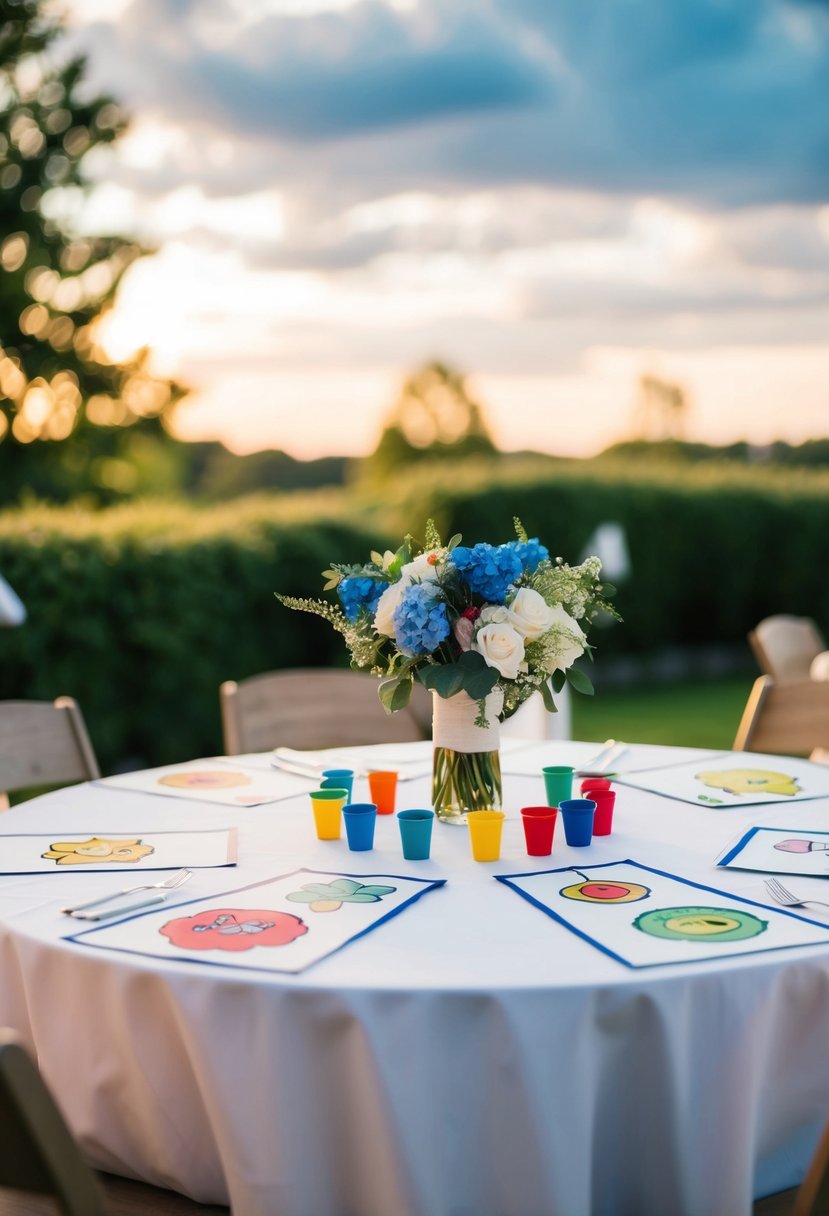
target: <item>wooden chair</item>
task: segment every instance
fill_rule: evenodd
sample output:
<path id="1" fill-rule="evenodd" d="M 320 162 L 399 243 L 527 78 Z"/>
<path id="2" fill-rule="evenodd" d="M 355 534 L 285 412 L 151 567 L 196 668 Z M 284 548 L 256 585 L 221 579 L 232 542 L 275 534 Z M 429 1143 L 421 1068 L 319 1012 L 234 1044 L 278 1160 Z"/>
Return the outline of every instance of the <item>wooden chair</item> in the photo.
<path id="1" fill-rule="evenodd" d="M 802 679 L 809 676 L 811 664 L 818 654 L 827 649 L 826 642 L 814 621 L 809 618 L 783 614 L 766 617 L 748 635 L 749 643 L 762 672 L 773 677 L 777 681 Z"/>
<path id="2" fill-rule="evenodd" d="M 819 762 L 829 745 L 829 682 L 804 679 L 779 683 L 767 675 L 758 678 L 752 687 L 734 742 L 734 750 L 789 755 L 813 756 Z"/>
<path id="3" fill-rule="evenodd" d="M 402 742 L 426 739 L 431 733 L 431 697 L 425 688 L 415 683 L 411 704 L 405 709 L 388 715 L 378 698 L 378 679 L 366 673 L 341 669 L 312 668 L 283 670 L 256 675 L 241 681 L 226 681 L 219 687 L 225 754 L 230 755 L 267 751 L 279 746 L 301 749 L 312 749 L 383 742 Z"/>
<path id="4" fill-rule="evenodd" d="M 0 1027 L 0 1216 L 54 1216 L 56 1210 L 70 1216 L 230 1216 L 229 1208 L 219 1205 L 202 1205 L 180 1194 L 137 1181 L 93 1170 L 86 1163 L 75 1140 L 30 1054 L 14 1031 Z"/>
<path id="5" fill-rule="evenodd" d="M 59 785 L 95 779 L 101 775 L 79 706 L 73 698 L 64 696 L 52 702 L 22 701 L 0 702 L 0 810 L 7 806 L 6 793 L 37 786 Z"/>
<path id="6" fill-rule="evenodd" d="M 77 1145 L 36 1066 L 16 1034 L 2 1027 L 0 1036 L 0 1187 L 52 1196 L 65 1216 L 104 1216 L 105 1210 L 102 1192 L 94 1173 L 84 1160 Z"/>
<path id="7" fill-rule="evenodd" d="M 804 1178 L 800 1186 L 756 1201 L 753 1206 L 753 1216 L 829 1216 L 829 1121 L 825 1126 Z"/>

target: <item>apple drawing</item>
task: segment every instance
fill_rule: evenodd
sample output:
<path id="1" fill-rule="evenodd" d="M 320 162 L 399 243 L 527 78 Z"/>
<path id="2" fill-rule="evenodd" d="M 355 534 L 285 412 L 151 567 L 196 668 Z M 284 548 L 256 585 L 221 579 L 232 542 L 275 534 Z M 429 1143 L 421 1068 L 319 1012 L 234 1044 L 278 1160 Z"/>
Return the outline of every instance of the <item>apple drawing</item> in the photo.
<path id="1" fill-rule="evenodd" d="M 565 898 L 588 902 L 604 904 L 613 904 L 638 901 L 650 895 L 650 889 L 640 884 L 623 882 L 603 882 L 595 880 L 587 880 L 564 888 L 559 892 Z"/>

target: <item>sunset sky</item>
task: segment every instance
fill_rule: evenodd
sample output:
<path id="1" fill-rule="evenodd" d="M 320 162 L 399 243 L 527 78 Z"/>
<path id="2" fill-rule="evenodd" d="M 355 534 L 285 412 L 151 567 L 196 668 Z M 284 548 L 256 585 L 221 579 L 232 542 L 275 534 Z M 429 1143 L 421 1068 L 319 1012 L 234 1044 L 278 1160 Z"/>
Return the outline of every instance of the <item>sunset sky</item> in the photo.
<path id="1" fill-rule="evenodd" d="M 71 31 L 64 44 L 88 53 L 90 80 L 119 97 L 134 118 L 116 156 L 94 166 L 102 182 L 77 222 L 95 229 L 137 233 L 160 249 L 130 270 L 105 335 L 113 356 L 149 343 L 159 369 L 187 381 L 195 392 L 180 413 L 179 431 L 187 438 L 220 438 L 239 453 L 273 446 L 303 457 L 370 450 L 405 374 L 435 356 L 467 373 L 499 446 L 585 456 L 630 433 L 639 377 L 646 372 L 684 386 L 689 397 L 686 437 L 711 442 L 801 440 L 829 434 L 829 7 L 817 0 L 626 0 L 594 5 L 568 0 L 67 0 Z"/>

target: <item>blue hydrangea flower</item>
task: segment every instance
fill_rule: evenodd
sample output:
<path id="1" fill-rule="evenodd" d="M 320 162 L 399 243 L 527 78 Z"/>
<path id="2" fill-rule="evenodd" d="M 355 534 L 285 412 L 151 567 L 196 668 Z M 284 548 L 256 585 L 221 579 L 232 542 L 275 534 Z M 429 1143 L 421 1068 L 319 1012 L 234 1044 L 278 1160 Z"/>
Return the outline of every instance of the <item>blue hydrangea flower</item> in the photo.
<path id="1" fill-rule="evenodd" d="M 344 578 L 338 585 L 337 591 L 345 614 L 349 621 L 355 622 L 361 609 L 366 608 L 370 614 L 374 614 L 379 599 L 388 585 L 385 581 L 375 579 L 368 577 L 356 577 L 352 576 Z"/>
<path id="2" fill-rule="evenodd" d="M 472 548 L 457 546 L 452 552 L 452 561 L 473 592 L 488 602 L 504 604 L 509 587 L 523 574 L 524 565 L 513 543 L 496 546 L 485 543 L 478 543 Z"/>
<path id="3" fill-rule="evenodd" d="M 439 592 L 433 583 L 411 584 L 404 590 L 399 603 L 393 614 L 393 622 L 397 644 L 401 652 L 410 657 L 432 653 L 449 635 L 450 627 L 445 603 L 438 598 Z"/>
<path id="4" fill-rule="evenodd" d="M 526 542 L 515 541 L 510 543 L 518 556 L 523 568 L 533 572 L 543 560 L 549 560 L 549 550 L 539 542 L 538 538 L 531 538 Z"/>

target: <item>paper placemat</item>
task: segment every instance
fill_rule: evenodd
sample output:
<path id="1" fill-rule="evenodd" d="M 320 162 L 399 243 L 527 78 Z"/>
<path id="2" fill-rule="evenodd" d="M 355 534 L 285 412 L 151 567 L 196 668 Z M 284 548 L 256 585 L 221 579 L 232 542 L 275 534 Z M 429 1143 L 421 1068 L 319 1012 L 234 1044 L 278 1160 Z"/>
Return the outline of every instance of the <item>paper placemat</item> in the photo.
<path id="1" fill-rule="evenodd" d="M 829 797 L 829 766 L 814 764 L 802 758 L 743 752 L 732 752 L 705 759 L 628 774 L 620 774 L 616 779 L 619 784 L 643 789 L 668 797 L 716 809 L 774 802 L 785 804 L 807 799 Z"/>
<path id="2" fill-rule="evenodd" d="M 805 829 L 753 826 L 721 854 L 716 863 L 721 867 L 770 873 L 799 874 L 804 876 L 829 878 L 829 832 Z"/>
<path id="3" fill-rule="evenodd" d="M 562 740 L 527 742 L 511 753 L 502 747 L 502 772 L 514 775 L 540 775 L 543 767 L 549 765 L 570 765 L 575 769 L 592 770 L 592 760 L 607 750 L 605 745 L 589 742 Z M 720 758 L 728 754 L 721 751 L 706 753 L 696 749 L 631 743 L 620 746 L 624 749 L 611 756 L 607 767 L 607 776 L 660 768 L 702 759 Z"/>
<path id="4" fill-rule="evenodd" d="M 731 956 L 814 944 L 829 945 L 829 916 L 822 922 L 791 911 L 748 900 L 627 859 L 612 863 L 508 875 L 494 876 L 529 902 L 604 953 L 631 968 L 704 961 Z"/>
<path id="5" fill-rule="evenodd" d="M 133 871 L 231 866 L 237 863 L 237 829 L 231 828 L 205 830 L 116 833 L 96 830 L 78 833 L 14 834 L 0 836 L 0 874 L 44 873 L 48 872 Z"/>
<path id="6" fill-rule="evenodd" d="M 423 894 L 443 885 L 445 881 L 382 874 L 360 875 L 302 869 L 237 889 L 137 915 L 112 923 L 64 935 L 70 940 L 86 945 L 155 957 L 284 973 L 298 973 L 368 932 L 411 905 Z"/>
<path id="7" fill-rule="evenodd" d="M 248 769 L 228 758 L 210 758 L 117 775 L 97 780 L 94 785 L 227 805 L 253 807 L 297 796 L 312 790 L 319 784 L 316 778 L 283 772 L 270 768 L 266 770 Z"/>

